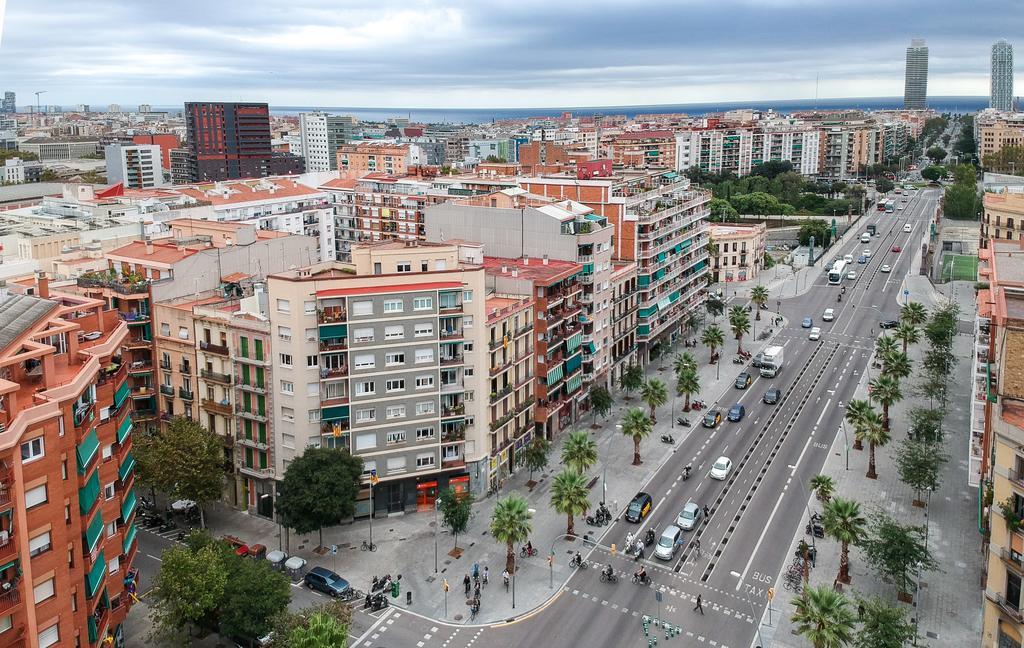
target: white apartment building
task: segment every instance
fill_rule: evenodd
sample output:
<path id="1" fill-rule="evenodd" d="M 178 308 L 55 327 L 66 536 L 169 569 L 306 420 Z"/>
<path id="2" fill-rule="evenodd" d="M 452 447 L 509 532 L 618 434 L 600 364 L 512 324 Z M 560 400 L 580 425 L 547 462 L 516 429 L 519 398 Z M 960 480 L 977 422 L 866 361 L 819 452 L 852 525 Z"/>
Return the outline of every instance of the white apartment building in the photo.
<path id="1" fill-rule="evenodd" d="M 125 188 L 138 189 L 147 189 L 165 186 L 160 145 L 153 144 L 109 144 L 104 149 L 106 161 L 107 179 L 110 184 L 123 183 Z"/>
<path id="2" fill-rule="evenodd" d="M 352 264 L 324 263 L 272 275 L 267 280 L 273 343 L 272 373 L 276 381 L 273 417 L 278 475 L 307 447 L 342 447 L 363 459 L 366 475 L 375 470 L 380 482 L 374 489 L 374 507 L 379 514 L 432 507 L 440 489 L 450 486 L 479 493 L 487 488 L 490 437 L 487 429 L 489 378 L 486 305 L 482 245 L 383 241 L 352 247 Z M 368 492 L 357 503 L 357 517 L 369 514 Z"/>
<path id="3" fill-rule="evenodd" d="M 306 172 L 332 171 L 337 170 L 337 151 L 339 146 L 351 140 L 357 121 L 355 117 L 331 115 L 324 112 L 313 112 L 309 113 L 300 113 L 300 127 L 301 149 L 299 153 L 306 159 Z"/>
<path id="4" fill-rule="evenodd" d="M 676 133 L 676 167 L 680 172 L 696 166 L 710 173 L 732 172 L 739 176 L 748 175 L 753 167 L 771 161 L 781 161 L 790 162 L 796 172 L 810 176 L 817 175 L 819 164 L 820 132 L 815 128 L 786 125 L 744 128 L 708 129 L 684 131 Z"/>

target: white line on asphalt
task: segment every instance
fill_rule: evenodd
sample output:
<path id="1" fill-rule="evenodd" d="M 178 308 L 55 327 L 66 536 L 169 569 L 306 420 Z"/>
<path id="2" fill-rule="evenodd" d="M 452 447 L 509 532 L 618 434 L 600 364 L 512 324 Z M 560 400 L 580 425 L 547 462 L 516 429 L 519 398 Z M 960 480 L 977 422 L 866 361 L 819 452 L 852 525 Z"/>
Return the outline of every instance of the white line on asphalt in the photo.
<path id="1" fill-rule="evenodd" d="M 145 554 L 146 556 L 155 560 L 159 562 L 162 562 L 162 559 L 158 557 L 151 554 Z"/>
<path id="2" fill-rule="evenodd" d="M 815 426 L 819 425 L 825 414 L 827 409 L 831 402 L 831 397 L 822 409 L 821 413 L 819 417 L 815 423 Z M 838 382 L 837 385 L 838 388 Z"/>
<path id="3" fill-rule="evenodd" d="M 769 528 L 771 527 L 774 517 L 778 510 L 785 493 L 780 494 L 767 522 L 764 526 L 753 551 L 751 553 L 747 563 L 739 579 L 736 587 L 736 591 L 740 590 L 744 580 L 751 566 L 753 561 L 757 554 Z"/>
<path id="4" fill-rule="evenodd" d="M 368 630 L 355 641 L 356 646 L 360 643 L 368 636 L 375 631 L 377 627 L 381 625 L 394 611 L 394 608 L 389 607 L 386 613 L 381 616 Z"/>
<path id="5" fill-rule="evenodd" d="M 808 436 L 807 440 L 804 447 L 799 456 L 795 464 L 792 468 L 791 477 L 794 475 L 802 459 L 810 444 L 813 439 L 813 434 Z"/>

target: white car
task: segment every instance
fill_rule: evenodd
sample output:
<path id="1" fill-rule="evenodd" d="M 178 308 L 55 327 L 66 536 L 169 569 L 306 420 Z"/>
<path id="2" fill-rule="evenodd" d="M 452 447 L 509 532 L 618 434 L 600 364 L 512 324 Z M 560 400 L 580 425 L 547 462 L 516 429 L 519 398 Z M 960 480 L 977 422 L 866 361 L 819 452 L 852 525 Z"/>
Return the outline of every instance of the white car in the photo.
<path id="1" fill-rule="evenodd" d="M 870 259 L 871 257 L 871 250 L 869 249 L 863 249 L 862 254 L 866 259 Z"/>
<path id="2" fill-rule="evenodd" d="M 809 336 L 809 340 L 816 341 L 820 340 L 821 334 L 821 327 L 813 327 L 810 331 Z"/>
<path id="3" fill-rule="evenodd" d="M 905 205 L 904 204 L 900 204 L 897 209 L 901 211 L 905 209 Z"/>
<path id="4" fill-rule="evenodd" d="M 720 456 L 714 463 L 709 474 L 712 479 L 721 480 L 726 480 L 732 470 L 732 462 L 727 456 Z"/>
<path id="5" fill-rule="evenodd" d="M 834 308 L 826 308 L 822 316 L 822 321 L 834 321 Z"/>
<path id="6" fill-rule="evenodd" d="M 852 264 L 854 260 L 853 256 L 849 254 L 845 255 L 844 254 L 843 260 L 848 264 Z"/>
<path id="7" fill-rule="evenodd" d="M 881 265 L 880 270 L 882 273 L 888 273 L 892 270 L 891 269 L 890 265 L 886 264 L 882 264 L 884 265 Z"/>
<path id="8" fill-rule="evenodd" d="M 846 278 L 849 280 L 856 280 L 857 276 L 856 272 L 852 270 L 847 273 Z"/>
<path id="9" fill-rule="evenodd" d="M 903 231 L 904 233 L 908 233 L 912 232 L 912 227 L 910 223 L 906 223 L 903 227 Z"/>

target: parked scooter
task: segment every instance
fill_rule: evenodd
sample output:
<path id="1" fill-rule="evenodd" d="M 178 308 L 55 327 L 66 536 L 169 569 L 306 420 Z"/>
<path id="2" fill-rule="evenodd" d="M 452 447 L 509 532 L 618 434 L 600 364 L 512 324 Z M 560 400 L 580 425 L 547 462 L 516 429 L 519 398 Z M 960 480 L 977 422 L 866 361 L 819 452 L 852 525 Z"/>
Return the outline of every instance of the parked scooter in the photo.
<path id="1" fill-rule="evenodd" d="M 675 443 L 673 435 L 669 434 L 661 434 L 660 438 L 662 442 L 670 445 Z"/>
<path id="2" fill-rule="evenodd" d="M 688 419 L 683 417 L 679 417 L 675 420 L 677 424 L 683 427 L 689 427 L 690 423 Z"/>
<path id="3" fill-rule="evenodd" d="M 805 533 L 808 535 L 812 535 L 817 538 L 825 538 L 825 531 L 823 525 L 820 523 L 821 517 L 818 513 L 814 513 L 811 517 L 809 523 L 805 527 Z"/>
<path id="4" fill-rule="evenodd" d="M 746 361 L 743 357 L 739 356 L 737 356 L 732 359 L 733 364 L 742 365 L 746 363 Z"/>
<path id="5" fill-rule="evenodd" d="M 691 408 L 699 411 L 706 407 L 706 403 L 702 399 L 698 399 L 691 402 Z"/>

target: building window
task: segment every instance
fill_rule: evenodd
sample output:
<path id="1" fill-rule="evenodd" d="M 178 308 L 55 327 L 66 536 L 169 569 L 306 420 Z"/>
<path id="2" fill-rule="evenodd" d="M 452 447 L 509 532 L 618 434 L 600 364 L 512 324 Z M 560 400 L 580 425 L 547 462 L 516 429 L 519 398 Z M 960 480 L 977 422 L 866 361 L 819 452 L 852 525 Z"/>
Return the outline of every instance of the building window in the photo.
<path id="1" fill-rule="evenodd" d="M 356 369 L 367 369 L 375 367 L 375 358 L 373 354 L 363 354 L 361 355 L 356 355 L 354 359 L 354 365 Z"/>
<path id="2" fill-rule="evenodd" d="M 425 310 L 430 310 L 433 308 L 432 304 L 433 302 L 431 297 L 416 297 L 413 301 L 413 306 L 414 310 L 420 311 Z"/>
<path id="3" fill-rule="evenodd" d="M 375 421 L 375 408 L 367 408 L 363 409 L 356 410 L 356 421 L 362 423 L 371 422 Z"/>
<path id="4" fill-rule="evenodd" d="M 434 467 L 435 463 L 435 456 L 432 454 L 426 454 L 417 456 L 416 461 L 417 469 L 426 469 Z"/>
<path id="5" fill-rule="evenodd" d="M 188 340 L 190 336 L 189 329 L 183 326 L 179 327 L 178 335 L 179 339 Z"/>
<path id="6" fill-rule="evenodd" d="M 466 352 L 471 352 L 473 349 L 473 343 L 471 342 L 465 342 L 463 345 L 463 351 Z"/>
<path id="7" fill-rule="evenodd" d="M 309 315 L 316 315 L 316 301 L 304 301 L 304 314 Z"/>
<path id="8" fill-rule="evenodd" d="M 391 326 L 386 326 L 384 336 L 386 340 L 395 340 L 404 338 L 404 326 L 398 325 Z"/>
<path id="9" fill-rule="evenodd" d="M 408 273 L 412 271 L 412 266 L 411 261 L 401 261 L 396 264 L 396 272 L 401 273 Z"/>
<path id="10" fill-rule="evenodd" d="M 352 314 L 355 316 L 368 316 L 373 314 L 373 301 L 359 301 L 351 303 Z"/>
<path id="11" fill-rule="evenodd" d="M 464 377 L 472 377 L 474 374 L 474 368 L 472 367 L 468 367 L 468 366 L 464 368 Z"/>
<path id="12" fill-rule="evenodd" d="M 374 328 L 359 328 L 353 330 L 353 341 L 359 343 L 374 342 Z"/>
<path id="13" fill-rule="evenodd" d="M 401 430 L 399 431 L 392 431 L 387 433 L 386 442 L 388 445 L 392 445 L 406 442 L 406 432 Z"/>
<path id="14" fill-rule="evenodd" d="M 53 597 L 55 595 L 54 578 L 51 578 L 35 586 L 33 591 L 34 597 L 34 602 L 37 604 L 48 599 Z"/>
<path id="15" fill-rule="evenodd" d="M 404 379 L 393 379 L 386 381 L 386 391 L 390 392 L 405 391 L 405 383 Z"/>
<path id="16" fill-rule="evenodd" d="M 468 303 L 472 302 L 472 297 L 473 293 L 472 290 L 464 290 L 463 293 L 463 303 Z"/>
<path id="17" fill-rule="evenodd" d="M 41 436 L 30 440 L 21 444 L 21 456 L 23 463 L 28 463 L 44 456 L 44 438 Z"/>
<path id="18" fill-rule="evenodd" d="M 371 449 L 377 447 L 377 438 L 375 433 L 368 433 L 357 435 L 355 439 L 355 450 L 360 451 Z M 364 463 L 364 471 L 366 470 L 366 466 Z"/>
<path id="19" fill-rule="evenodd" d="M 289 422 L 294 422 L 294 409 L 290 407 L 282 406 L 281 411 L 282 416 L 282 420 Z"/>
<path id="20" fill-rule="evenodd" d="M 13 627 L 12 615 L 7 615 L 0 618 L 0 634 L 9 630 Z"/>
<path id="21" fill-rule="evenodd" d="M 285 367 L 292 367 L 293 360 L 291 355 L 282 353 L 278 355 L 279 357 L 280 364 Z"/>
<path id="22" fill-rule="evenodd" d="M 385 355 L 385 362 L 386 366 L 390 366 L 403 365 L 405 362 L 405 352 L 390 352 Z"/>
<path id="23" fill-rule="evenodd" d="M 442 461 L 445 461 L 457 459 L 459 455 L 459 446 L 446 446 L 442 448 Z"/>
<path id="24" fill-rule="evenodd" d="M 386 418 L 391 419 L 404 418 L 406 414 L 406 409 L 404 405 L 396 405 L 394 406 L 388 406 L 386 409 Z"/>
<path id="25" fill-rule="evenodd" d="M 415 353 L 415 363 L 425 363 L 433 361 L 433 349 L 429 348 L 425 349 L 417 349 Z"/>
<path id="26" fill-rule="evenodd" d="M 41 485 L 25 491 L 25 505 L 26 509 L 30 508 L 47 502 L 47 491 L 46 484 Z"/>
<path id="27" fill-rule="evenodd" d="M 416 415 L 422 415 L 431 414 L 435 412 L 435 403 L 432 401 L 424 401 L 416 404 Z"/>
<path id="28" fill-rule="evenodd" d="M 277 311 L 282 313 L 289 314 L 290 312 L 290 304 L 289 300 L 281 299 L 276 300 Z"/>
<path id="29" fill-rule="evenodd" d="M 473 320 L 472 316 L 467 315 L 463 317 L 463 328 L 465 329 L 472 328 L 473 324 Z"/>
<path id="30" fill-rule="evenodd" d="M 419 441 L 430 440 L 435 437 L 434 428 L 432 427 L 425 427 L 421 428 L 416 428 L 416 440 Z"/>
<path id="31" fill-rule="evenodd" d="M 425 375 L 423 376 L 418 376 L 416 379 L 416 389 L 422 389 L 429 388 L 433 387 L 434 383 L 434 375 Z"/>
<path id="32" fill-rule="evenodd" d="M 109 538 L 114 536 L 117 532 L 117 522 L 111 522 L 106 525 L 106 537 Z"/>
<path id="33" fill-rule="evenodd" d="M 60 639 L 59 630 L 59 624 L 55 623 L 55 624 L 39 632 L 37 637 L 39 648 L 48 648 L 59 643 Z"/>
<path id="34" fill-rule="evenodd" d="M 313 368 L 318 366 L 318 355 L 307 355 L 307 368 Z"/>
<path id="35" fill-rule="evenodd" d="M 115 555 L 116 556 L 111 556 L 108 560 L 108 574 L 112 574 L 116 573 L 119 569 L 119 557 Z"/>
<path id="36" fill-rule="evenodd" d="M 401 299 L 386 299 L 383 304 L 384 313 L 399 313 L 403 312 L 404 308 L 403 303 Z"/>
<path id="37" fill-rule="evenodd" d="M 161 323 L 161 335 L 166 337 L 170 337 L 170 323 Z"/>
<path id="38" fill-rule="evenodd" d="M 316 423 L 321 420 L 321 409 L 312 409 L 307 411 L 307 418 L 308 422 Z"/>
<path id="39" fill-rule="evenodd" d="M 355 387 L 355 391 L 356 395 L 367 395 L 375 393 L 375 381 L 363 381 L 356 383 Z"/>
<path id="40" fill-rule="evenodd" d="M 294 386 L 293 382 L 289 381 L 282 380 L 280 382 L 281 392 L 285 394 L 294 394 Z"/>
<path id="41" fill-rule="evenodd" d="M 422 324 L 416 324 L 414 329 L 414 333 L 415 337 L 428 337 L 433 335 L 433 328 L 432 324 L 428 323 Z"/>
<path id="42" fill-rule="evenodd" d="M 292 338 L 292 333 L 290 327 L 284 326 L 278 326 L 278 335 L 281 340 L 286 341 L 290 341 Z"/>
<path id="43" fill-rule="evenodd" d="M 34 557 L 46 552 L 52 548 L 50 531 L 46 531 L 30 539 L 29 544 L 29 549 L 30 557 Z"/>
<path id="44" fill-rule="evenodd" d="M 114 498 L 116 493 L 115 488 L 115 482 L 111 482 L 104 485 L 104 499 L 109 501 Z"/>

